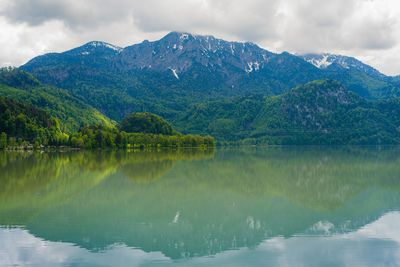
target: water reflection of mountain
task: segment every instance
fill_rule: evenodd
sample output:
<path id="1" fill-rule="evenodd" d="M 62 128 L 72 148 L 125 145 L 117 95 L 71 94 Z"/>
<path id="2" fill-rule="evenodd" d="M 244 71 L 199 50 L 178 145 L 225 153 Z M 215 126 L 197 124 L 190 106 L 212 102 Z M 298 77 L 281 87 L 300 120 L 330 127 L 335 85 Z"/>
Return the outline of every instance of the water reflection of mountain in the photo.
<path id="1" fill-rule="evenodd" d="M 122 243 L 148 251 L 160 251 L 172 258 L 178 258 L 212 254 L 236 247 L 254 247 L 266 238 L 277 236 L 291 236 L 297 234 L 322 234 L 351 231 L 375 220 L 385 212 L 400 207 L 400 149 L 388 148 L 383 150 L 353 148 L 329 149 L 275 148 L 266 150 L 218 151 L 213 158 L 211 153 L 208 157 L 192 156 L 183 161 L 175 154 L 156 154 L 147 152 L 142 154 L 109 152 L 102 155 L 85 155 L 79 160 L 73 158 L 77 156 L 42 155 L 44 164 L 49 161 L 64 162 L 45 179 L 44 186 L 35 187 L 31 193 L 24 186 L 15 190 L 2 190 L 0 200 L 0 224 L 13 224 L 11 219 L 18 218 L 22 206 L 24 212 L 31 209 L 35 210 L 34 215 L 17 220 L 18 224 L 23 224 L 33 234 L 48 240 L 70 242 L 92 250 L 103 249 L 115 243 Z M 35 209 L 37 205 L 29 204 L 38 190 L 43 193 L 42 209 Z M 34 167 L 36 177 L 42 175 L 45 168 Z M 13 188 L 8 181 L 6 188 Z M 5 169 L 13 164 L 7 162 Z M 19 194 L 22 187 L 24 194 Z"/>
<path id="2" fill-rule="evenodd" d="M 349 200 L 369 188 L 374 187 L 400 190 L 400 148 L 370 148 L 352 147 L 332 148 L 326 147 L 320 148 L 300 147 L 294 148 L 285 147 L 281 148 L 247 151 L 227 151 L 217 154 L 214 161 L 201 168 L 201 175 L 219 177 L 205 182 L 215 188 L 223 188 L 247 195 L 276 195 L 291 199 L 293 202 L 319 210 L 333 210 L 341 207 Z"/>

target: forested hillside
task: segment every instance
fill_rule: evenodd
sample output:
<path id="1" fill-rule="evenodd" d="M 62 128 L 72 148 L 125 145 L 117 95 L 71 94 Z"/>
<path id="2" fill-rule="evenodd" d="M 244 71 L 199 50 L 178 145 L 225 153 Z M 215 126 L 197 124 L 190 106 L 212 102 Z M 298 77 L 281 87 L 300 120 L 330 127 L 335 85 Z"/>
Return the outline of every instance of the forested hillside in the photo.
<path id="1" fill-rule="evenodd" d="M 202 104 L 192 105 L 188 112 L 175 122 L 179 130 L 199 134 L 210 134 L 218 140 L 243 142 L 251 144 L 394 144 L 400 143 L 400 99 L 394 99 L 372 102 L 346 90 L 342 84 L 333 80 L 319 80 L 293 89 L 289 92 L 278 96 L 253 95 L 235 98 L 227 101 L 218 101 Z"/>
<path id="2" fill-rule="evenodd" d="M 61 144 L 67 140 L 67 136 L 61 132 L 58 121 L 47 112 L 29 104 L 25 103 L 5 97 L 0 96 L 0 148 L 4 148 L 8 145 L 14 146 L 20 144 L 24 141 L 34 144 L 53 145 Z"/>
<path id="3" fill-rule="evenodd" d="M 66 132 L 70 133 L 76 131 L 81 127 L 91 124 L 100 124 L 109 126 L 113 125 L 113 122 L 94 108 L 85 103 L 84 101 L 70 95 L 67 91 L 53 87 L 47 86 L 42 84 L 30 74 L 15 68 L 4 68 L 0 70 L 0 95 L 26 102 L 43 109 L 47 111 L 59 120 L 61 129 Z"/>
<path id="4" fill-rule="evenodd" d="M 209 136 L 203 137 L 196 135 L 183 135 L 173 129 L 171 125 L 158 116 L 149 113 L 139 114 L 133 114 L 124 120 L 124 124 L 117 126 L 128 131 L 118 130 L 115 126 L 107 126 L 99 124 L 82 127 L 76 132 L 69 134 L 63 133 L 56 118 L 52 117 L 48 112 L 27 103 L 1 96 L 0 97 L 0 149 L 8 148 L 13 149 L 17 147 L 22 148 L 35 148 L 51 146 L 66 146 L 76 148 L 150 148 L 169 147 L 173 148 L 186 147 L 214 147 L 215 143 L 213 138 Z"/>

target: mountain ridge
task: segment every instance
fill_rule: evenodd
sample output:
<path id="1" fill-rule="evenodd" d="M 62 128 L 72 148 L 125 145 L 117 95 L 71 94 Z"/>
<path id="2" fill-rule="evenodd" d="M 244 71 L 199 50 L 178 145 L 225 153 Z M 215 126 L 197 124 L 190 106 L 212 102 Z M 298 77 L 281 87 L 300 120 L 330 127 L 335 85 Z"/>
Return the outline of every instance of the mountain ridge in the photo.
<path id="1" fill-rule="evenodd" d="M 332 66 L 338 65 L 346 69 L 352 68 L 363 71 L 368 74 L 376 78 L 380 79 L 384 79 L 392 76 L 386 76 L 376 69 L 368 65 L 353 57 L 335 54 L 327 53 L 323 53 L 319 54 L 309 53 L 311 54 L 298 55 L 306 61 L 321 69 L 326 69 Z"/>
<path id="2" fill-rule="evenodd" d="M 301 57 L 286 52 L 276 54 L 266 50 L 253 43 L 230 42 L 210 36 L 195 35 L 188 33 L 171 32 L 159 40 L 150 42 L 146 41 L 122 48 L 103 42 L 90 42 L 80 47 L 61 53 L 36 57 L 20 68 L 26 71 L 32 73 L 40 82 L 64 89 L 70 94 L 86 102 L 114 120 L 119 121 L 132 112 L 152 112 L 170 120 L 175 118 L 193 103 L 221 100 L 243 95 L 253 94 L 280 95 L 293 88 L 315 80 L 326 79 L 333 79 L 343 83 L 346 88 L 368 99 L 374 100 L 400 96 L 400 81 L 395 77 L 384 76 L 374 69 L 353 58 L 337 56 L 336 61 L 343 65 L 334 62 L 325 68 L 319 68 Z"/>
<path id="3" fill-rule="evenodd" d="M 143 45 L 154 45 L 159 42 L 169 43 L 166 48 L 176 50 L 184 50 L 183 44 L 186 42 L 195 40 L 199 41 L 203 52 L 215 52 L 229 48 L 232 54 L 232 55 L 245 52 L 240 50 L 247 46 L 256 48 L 263 52 L 265 56 L 263 59 L 266 60 L 269 56 L 274 55 L 291 54 L 285 51 L 281 53 L 274 53 L 262 48 L 255 43 L 251 42 L 228 41 L 209 35 L 192 34 L 192 33 L 181 31 L 174 31 L 169 33 L 160 39 L 155 41 L 151 41 L 145 40 L 139 43 L 122 47 L 102 41 L 91 41 L 72 49 L 59 53 L 48 53 L 44 55 L 33 58 L 35 59 L 46 55 L 67 54 L 71 55 L 78 51 L 85 49 L 89 47 L 95 48 L 108 49 L 119 53 L 125 50 L 131 50 Z M 355 57 L 329 53 L 308 53 L 306 54 L 292 54 L 295 56 L 299 57 L 318 68 L 323 69 L 328 67 L 332 64 L 336 64 L 348 69 L 351 67 L 355 67 L 363 70 L 378 77 L 397 77 L 395 76 L 385 75 L 378 70 L 362 62 Z M 250 72 L 253 70 L 258 70 L 260 66 L 250 66 L 251 62 L 247 62 L 248 64 L 244 70 Z M 30 66 L 32 60 L 29 61 L 21 66 Z M 141 68 L 150 67 L 142 65 Z M 85 50 L 82 54 L 86 55 Z M 255 62 L 253 65 L 257 65 Z"/>

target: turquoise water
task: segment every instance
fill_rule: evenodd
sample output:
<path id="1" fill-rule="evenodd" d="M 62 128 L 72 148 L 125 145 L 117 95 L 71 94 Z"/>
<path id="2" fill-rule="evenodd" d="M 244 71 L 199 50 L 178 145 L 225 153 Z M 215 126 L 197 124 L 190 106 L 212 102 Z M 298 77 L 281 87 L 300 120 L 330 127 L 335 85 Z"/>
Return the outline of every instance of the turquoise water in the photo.
<path id="1" fill-rule="evenodd" d="M 369 148 L 365 147 L 332 148 L 326 147 L 274 147 L 272 148 L 163 151 L 153 152 L 139 151 L 125 152 L 119 151 L 26 153 L 0 152 L 0 266 L 157 266 L 161 265 L 200 266 L 400 266 L 400 148 L 392 147 Z"/>

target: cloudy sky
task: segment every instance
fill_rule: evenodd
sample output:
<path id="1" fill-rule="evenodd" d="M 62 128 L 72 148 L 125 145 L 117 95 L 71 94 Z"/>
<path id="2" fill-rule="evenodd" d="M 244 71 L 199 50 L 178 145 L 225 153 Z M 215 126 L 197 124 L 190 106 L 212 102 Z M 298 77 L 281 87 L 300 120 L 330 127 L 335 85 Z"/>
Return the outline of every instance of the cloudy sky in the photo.
<path id="1" fill-rule="evenodd" d="M 337 53 L 355 57 L 389 75 L 400 75 L 400 0 L 245 0 L 84 0 L 0 0 L 0 66 L 12 65 L 18 66 L 35 56 L 49 52 L 61 52 L 94 40 L 102 40 L 122 47 L 146 40 L 157 40 L 170 31 L 183 31 L 200 34 L 208 34 L 231 41 L 251 41 L 273 52 L 288 51 L 292 53 L 321 52 Z"/>

